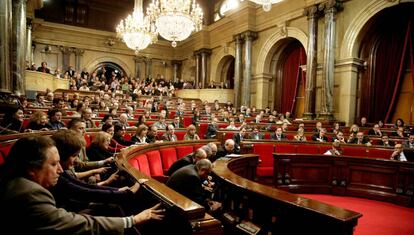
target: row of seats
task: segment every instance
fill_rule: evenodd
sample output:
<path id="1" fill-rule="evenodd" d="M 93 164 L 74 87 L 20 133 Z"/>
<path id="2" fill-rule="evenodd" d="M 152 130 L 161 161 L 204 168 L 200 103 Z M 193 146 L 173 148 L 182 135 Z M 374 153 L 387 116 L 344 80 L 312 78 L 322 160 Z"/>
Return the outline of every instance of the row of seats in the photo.
<path id="1" fill-rule="evenodd" d="M 257 168 L 257 176 L 262 177 L 272 177 L 274 173 L 273 170 L 274 161 L 273 160 L 273 153 L 289 153 L 312 154 L 322 154 L 331 148 L 331 145 L 324 144 L 324 145 L 316 143 L 311 144 L 301 143 L 276 143 L 256 143 L 252 144 L 252 153 L 259 155 L 261 162 Z M 389 159 L 393 151 L 392 149 L 370 148 L 371 147 L 357 146 L 347 145 L 341 147 L 343 156 L 362 157 L 385 159 Z"/>
<path id="2" fill-rule="evenodd" d="M 166 174 L 171 165 L 176 161 L 193 152 L 197 149 L 204 145 L 202 144 L 198 144 L 194 145 L 189 145 L 167 146 L 163 146 L 156 150 L 151 150 L 146 152 L 142 152 L 137 154 L 128 160 L 129 164 L 141 172 L 147 175 L 157 179 L 162 179 Z"/>

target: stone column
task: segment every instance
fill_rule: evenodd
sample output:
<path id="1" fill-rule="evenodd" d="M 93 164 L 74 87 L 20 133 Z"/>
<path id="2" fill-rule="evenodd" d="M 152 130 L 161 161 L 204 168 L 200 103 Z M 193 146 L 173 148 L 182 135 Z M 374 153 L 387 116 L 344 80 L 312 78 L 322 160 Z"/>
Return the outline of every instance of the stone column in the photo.
<path id="1" fill-rule="evenodd" d="M 245 106 L 250 107 L 251 105 L 251 96 L 250 92 L 251 88 L 250 88 L 252 76 L 252 63 L 251 59 L 252 49 L 252 44 L 253 40 L 257 38 L 257 33 L 252 31 L 248 31 L 244 33 L 245 44 L 244 57 L 244 69 L 243 90 L 243 99 L 242 104 Z"/>
<path id="2" fill-rule="evenodd" d="M 25 61 L 29 66 L 31 65 L 33 60 L 32 47 L 32 19 L 27 19 L 26 30 L 26 57 Z"/>
<path id="3" fill-rule="evenodd" d="M 70 65 L 70 54 L 73 52 L 73 48 L 61 46 L 59 48 L 62 53 L 62 72 L 67 71 Z"/>
<path id="4" fill-rule="evenodd" d="M 238 108 L 241 106 L 240 90 L 240 83 L 241 85 L 243 67 L 242 60 L 242 54 L 243 36 L 240 34 L 234 36 L 235 44 L 236 48 L 235 55 L 235 64 L 234 85 L 234 106 Z"/>
<path id="5" fill-rule="evenodd" d="M 75 48 L 74 50 L 75 56 L 75 69 L 76 71 L 80 71 L 82 70 L 81 65 L 82 67 L 82 61 L 83 55 L 85 51 L 84 49 Z"/>
<path id="6" fill-rule="evenodd" d="M 335 50 L 335 38 L 336 16 L 337 11 L 340 9 L 341 5 L 337 0 L 329 0 L 318 7 L 325 12 L 325 42 L 323 67 L 322 82 L 321 110 L 321 111 L 317 118 L 330 120 L 334 119 L 333 114 L 333 96 L 334 82 Z"/>
<path id="7" fill-rule="evenodd" d="M 12 5 L 11 0 L 4 0 L 0 6 L 0 65 L 0 92 L 5 92 L 9 93 L 11 90 L 11 76 L 10 72 L 11 68 L 11 46 L 12 24 L 12 15 L 11 13 L 12 9 Z"/>
<path id="8" fill-rule="evenodd" d="M 150 77 L 151 78 L 152 78 L 152 74 L 151 76 L 152 70 L 152 59 L 150 58 L 145 58 L 145 62 L 146 68 L 145 66 L 146 70 L 145 75 L 145 79 Z"/>
<path id="9" fill-rule="evenodd" d="M 208 58 L 211 53 L 211 50 L 209 49 L 202 49 L 200 50 L 201 58 L 201 80 L 202 88 L 204 88 L 207 86 L 208 74 Z"/>
<path id="10" fill-rule="evenodd" d="M 194 54 L 195 58 L 196 68 L 195 75 L 194 88 L 199 88 L 200 77 L 200 73 L 201 67 L 200 68 L 201 54 L 200 56 L 199 52 L 195 52 Z"/>
<path id="11" fill-rule="evenodd" d="M 134 57 L 135 67 L 135 77 L 140 79 L 140 80 L 142 79 L 141 74 L 141 63 L 143 62 L 143 58 L 138 56 L 136 56 Z"/>
<path id="12" fill-rule="evenodd" d="M 317 37 L 318 23 L 317 21 L 319 16 L 318 13 L 318 9 L 316 4 L 305 9 L 304 13 L 307 17 L 308 21 L 308 28 L 309 34 L 308 39 L 307 58 L 306 73 L 305 96 L 305 104 L 303 118 L 306 119 L 313 119 L 314 115 L 315 107 L 315 93 L 316 85 L 317 63 Z"/>
<path id="13" fill-rule="evenodd" d="M 12 22 L 12 76 L 13 80 L 12 91 L 17 94 L 25 94 L 25 63 L 26 55 L 25 57 L 26 49 L 26 0 L 12 0 L 12 15 L 13 13 Z"/>
<path id="14" fill-rule="evenodd" d="M 178 73 L 181 66 L 182 62 L 177 60 L 173 60 L 172 62 L 171 60 L 171 63 L 173 67 L 173 82 L 178 82 L 178 77 L 179 77 Z"/>

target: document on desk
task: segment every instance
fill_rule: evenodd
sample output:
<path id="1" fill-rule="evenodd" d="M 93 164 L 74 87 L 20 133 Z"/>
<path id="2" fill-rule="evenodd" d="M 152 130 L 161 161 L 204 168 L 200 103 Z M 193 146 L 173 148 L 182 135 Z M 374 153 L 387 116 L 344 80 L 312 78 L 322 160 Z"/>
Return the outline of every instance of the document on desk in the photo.
<path id="1" fill-rule="evenodd" d="M 239 154 L 227 154 L 229 155 L 225 155 L 225 157 L 232 158 L 237 158 L 243 156 Z"/>

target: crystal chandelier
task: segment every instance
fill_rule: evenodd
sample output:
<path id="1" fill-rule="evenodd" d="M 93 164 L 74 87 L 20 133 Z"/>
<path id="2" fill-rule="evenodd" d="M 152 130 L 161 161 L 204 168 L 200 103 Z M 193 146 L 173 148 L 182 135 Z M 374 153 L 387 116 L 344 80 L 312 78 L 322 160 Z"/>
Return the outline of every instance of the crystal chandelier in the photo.
<path id="1" fill-rule="evenodd" d="M 137 55 L 139 51 L 144 49 L 148 47 L 151 43 L 155 43 L 157 40 L 157 33 L 154 26 L 151 23 L 148 17 L 144 16 L 142 4 L 143 0 L 135 0 L 134 10 L 131 16 L 129 14 L 125 20 L 121 20 L 120 24 L 116 27 L 117 36 L 123 40 L 129 48 L 134 50 Z"/>
<path id="2" fill-rule="evenodd" d="M 257 4 L 259 4 L 263 6 L 263 10 L 267 12 L 271 10 L 272 4 L 274 4 L 282 1 L 284 0 L 249 0 Z"/>
<path id="3" fill-rule="evenodd" d="M 200 30 L 202 26 L 203 16 L 203 12 L 199 5 L 193 0 L 152 0 L 152 2 L 147 9 L 147 15 L 155 26 L 158 33 L 164 38 L 172 42 L 172 46 L 176 47 L 178 41 L 182 41 L 189 37 L 192 32 Z"/>

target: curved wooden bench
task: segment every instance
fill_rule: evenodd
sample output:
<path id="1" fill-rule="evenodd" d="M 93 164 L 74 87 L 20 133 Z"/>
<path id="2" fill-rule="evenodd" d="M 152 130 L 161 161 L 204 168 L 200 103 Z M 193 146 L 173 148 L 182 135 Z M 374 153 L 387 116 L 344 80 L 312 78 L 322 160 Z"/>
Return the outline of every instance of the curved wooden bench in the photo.
<path id="1" fill-rule="evenodd" d="M 251 180 L 257 161 L 257 156 L 253 155 L 249 155 L 234 159 L 218 159 L 214 164 L 213 172 L 215 176 L 215 180 L 220 184 L 220 190 L 215 194 L 219 195 L 218 200 L 222 201 L 224 209 L 223 223 L 239 231 L 246 231 L 241 224 L 247 225 L 257 231 L 260 230 L 260 234 L 338 234 L 343 235 L 348 234 L 353 234 L 353 230 L 362 214 L 356 212 L 340 208 L 295 195 L 288 192 L 254 182 Z"/>
<path id="2" fill-rule="evenodd" d="M 125 148 L 121 151 L 122 158 L 117 160 L 118 167 L 129 173 L 135 180 L 144 179 L 149 179 L 142 184 L 145 189 L 151 192 L 152 195 L 164 204 L 164 207 L 174 211 L 178 216 L 186 219 L 189 227 L 191 227 L 193 234 L 222 234 L 222 223 L 205 212 L 205 208 L 171 189 L 164 184 L 156 180 L 162 178 L 164 170 L 168 170 L 169 166 L 176 160 L 184 156 L 198 148 L 210 142 L 210 140 L 204 140 L 202 141 L 188 141 L 156 143 L 149 145 L 132 146 Z"/>
<path id="3" fill-rule="evenodd" d="M 331 148 L 332 143 L 324 143 L 309 141 L 305 142 L 289 141 L 261 140 L 247 140 L 241 142 L 241 152 L 258 154 L 261 162 L 257 169 L 257 177 L 273 177 L 273 153 L 309 154 L 322 154 Z M 343 144 L 341 145 L 343 156 L 347 156 L 378 159 L 389 159 L 394 149 L 385 147 L 373 146 L 369 147 L 352 144 Z"/>
<path id="4" fill-rule="evenodd" d="M 298 193 L 307 193 L 330 194 L 344 196 L 362 197 L 377 200 L 386 201 L 409 207 L 414 207 L 414 163 L 410 162 L 403 162 L 384 159 L 360 157 L 336 156 L 330 156 L 315 154 L 274 153 L 274 183 L 275 187 L 291 192 Z"/>

